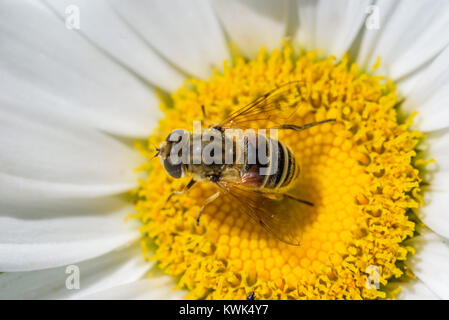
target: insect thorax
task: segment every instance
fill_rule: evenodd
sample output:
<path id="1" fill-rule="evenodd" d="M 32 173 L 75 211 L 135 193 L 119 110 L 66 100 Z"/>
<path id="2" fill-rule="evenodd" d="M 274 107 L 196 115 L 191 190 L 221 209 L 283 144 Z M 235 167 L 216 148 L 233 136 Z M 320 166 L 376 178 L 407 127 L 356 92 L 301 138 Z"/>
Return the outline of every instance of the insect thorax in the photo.
<path id="1" fill-rule="evenodd" d="M 210 181 L 215 182 L 220 181 L 236 183 L 249 188 L 257 188 L 278 189 L 289 185 L 298 172 L 296 162 L 292 153 L 286 146 L 277 140 L 253 133 L 239 133 L 234 130 L 221 130 L 212 129 L 203 131 L 201 143 L 192 136 L 190 142 L 190 160 L 185 169 L 194 175 L 196 181 Z"/>

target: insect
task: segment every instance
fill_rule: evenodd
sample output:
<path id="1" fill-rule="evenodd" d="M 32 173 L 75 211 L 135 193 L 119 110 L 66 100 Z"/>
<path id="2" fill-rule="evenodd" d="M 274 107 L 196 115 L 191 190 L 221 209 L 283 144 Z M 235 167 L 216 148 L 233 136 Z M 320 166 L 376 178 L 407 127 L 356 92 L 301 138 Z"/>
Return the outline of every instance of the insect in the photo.
<path id="1" fill-rule="evenodd" d="M 297 210 L 291 210 L 297 205 L 314 206 L 311 202 L 298 198 L 289 192 L 299 177 L 300 169 L 298 162 L 290 148 L 281 141 L 256 132 L 262 121 L 271 125 L 266 129 L 288 130 L 294 133 L 315 126 L 334 121 L 334 118 L 299 126 L 289 122 L 295 113 L 301 99 L 299 92 L 302 84 L 298 81 L 294 81 L 282 85 L 268 92 L 232 113 L 221 122 L 210 126 L 200 134 L 217 138 L 208 140 L 199 146 L 194 144 L 195 135 L 188 131 L 181 129 L 173 130 L 156 150 L 168 174 L 175 178 L 180 178 L 188 174 L 194 175 L 183 191 L 171 193 L 167 201 L 174 195 L 186 192 L 197 182 L 208 182 L 217 186 L 217 192 L 206 200 L 198 215 L 197 224 L 204 209 L 220 195 L 233 203 L 237 203 L 239 213 L 248 215 L 278 239 L 291 245 L 299 245 L 300 235 L 298 224 Z M 223 161 L 208 162 L 199 157 L 205 149 L 212 150 L 210 154 L 214 159 Z M 181 155 L 180 150 L 184 150 L 183 161 L 173 160 L 172 155 Z M 265 151 L 266 158 L 263 162 L 258 156 L 261 151 Z M 237 138 L 233 135 L 236 130 L 244 131 Z M 206 119 L 206 110 L 202 107 L 204 119 Z"/>

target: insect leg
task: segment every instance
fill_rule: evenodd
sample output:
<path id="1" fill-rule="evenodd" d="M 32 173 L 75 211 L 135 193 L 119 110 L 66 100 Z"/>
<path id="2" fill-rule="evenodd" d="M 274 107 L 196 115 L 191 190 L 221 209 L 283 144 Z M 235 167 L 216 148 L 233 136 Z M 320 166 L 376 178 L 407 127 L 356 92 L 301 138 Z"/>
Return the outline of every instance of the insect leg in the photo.
<path id="1" fill-rule="evenodd" d="M 306 200 L 300 199 L 294 196 L 287 193 L 283 193 L 273 192 L 266 191 L 262 192 L 258 190 L 255 190 L 254 192 L 268 195 L 280 201 L 285 197 L 290 198 L 288 199 L 294 200 L 299 202 L 310 206 L 314 206 L 314 204 L 313 203 Z"/>
<path id="2" fill-rule="evenodd" d="M 254 300 L 255 300 L 255 292 L 253 291 L 247 296 L 247 300 L 251 300 L 249 301 Z"/>
<path id="3" fill-rule="evenodd" d="M 206 113 L 205 106 L 203 105 L 201 105 L 201 108 L 203 116 L 204 123 L 207 127 L 208 125 L 208 123 Z"/>
<path id="4" fill-rule="evenodd" d="M 290 130 L 299 131 L 310 128 L 311 127 L 319 125 L 330 122 L 336 121 L 336 119 L 328 119 L 323 121 L 315 122 L 311 123 L 300 126 L 299 126 L 292 124 L 286 124 L 269 128 L 272 129 L 283 129 Z"/>
<path id="5" fill-rule="evenodd" d="M 193 178 L 192 178 L 188 184 L 182 189 L 184 190 L 179 191 L 175 191 L 170 194 L 167 199 L 165 203 L 167 204 L 174 195 L 179 195 L 183 194 L 191 188 L 196 182 Z"/>
<path id="6" fill-rule="evenodd" d="M 220 194 L 220 191 L 217 192 L 205 200 L 205 201 L 202 207 L 201 208 L 199 213 L 197 217 L 197 221 L 196 225 L 198 226 L 199 225 L 199 221 L 202 214 L 202 213 L 206 207 L 206 206 L 212 202 L 216 199 L 217 199 Z"/>
<path id="7" fill-rule="evenodd" d="M 308 201 L 297 198 L 289 194 L 283 194 L 283 196 L 288 198 L 302 203 L 310 206 L 314 206 L 314 204 Z"/>

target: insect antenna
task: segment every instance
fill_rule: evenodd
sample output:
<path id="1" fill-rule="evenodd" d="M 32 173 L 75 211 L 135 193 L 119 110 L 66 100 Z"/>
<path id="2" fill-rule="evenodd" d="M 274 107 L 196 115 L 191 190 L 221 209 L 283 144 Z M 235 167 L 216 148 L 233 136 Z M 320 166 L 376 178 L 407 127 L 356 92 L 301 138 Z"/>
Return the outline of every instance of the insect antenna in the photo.
<path id="1" fill-rule="evenodd" d="M 160 149 L 156 147 L 155 148 L 156 153 L 153 157 L 153 159 L 158 156 L 159 156 L 160 152 Z"/>

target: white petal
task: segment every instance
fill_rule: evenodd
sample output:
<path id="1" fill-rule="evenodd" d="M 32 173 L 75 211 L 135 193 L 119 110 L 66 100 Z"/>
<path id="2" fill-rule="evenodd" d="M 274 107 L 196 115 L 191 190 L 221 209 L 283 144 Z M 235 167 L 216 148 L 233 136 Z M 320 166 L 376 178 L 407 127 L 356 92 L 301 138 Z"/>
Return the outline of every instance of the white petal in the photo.
<path id="1" fill-rule="evenodd" d="M 404 0 L 400 1 L 380 0 L 376 2 L 379 16 L 379 29 L 366 29 L 361 42 L 357 60 L 362 67 L 369 68 L 374 64 L 379 55 L 382 60 L 382 68 L 380 73 L 386 74 L 395 79 L 401 78 L 422 67 L 437 55 L 449 42 L 447 31 L 449 27 L 449 3 L 444 0 L 428 0 L 416 1 Z"/>
<path id="2" fill-rule="evenodd" d="M 66 8 L 70 12 L 70 6 L 76 5 L 80 11 L 80 27 L 79 31 L 101 48 L 105 50 L 124 65 L 128 67 L 148 81 L 157 86 L 169 91 L 173 91 L 182 84 L 183 76 L 173 68 L 156 53 L 129 25 L 125 23 L 107 2 L 106 0 L 98 0 L 94 1 L 84 0 L 49 0 L 48 3 L 57 10 L 58 14 L 65 19 L 70 15 L 66 13 Z"/>
<path id="3" fill-rule="evenodd" d="M 426 158 L 436 160 L 428 165 L 427 165 L 423 178 L 425 182 L 427 182 L 431 191 L 449 192 L 449 140 L 449 130 L 440 131 L 428 133 L 422 144 L 420 146 L 420 150 L 423 151 Z"/>
<path id="4" fill-rule="evenodd" d="M 434 158 L 435 160 L 434 169 L 431 165 L 430 169 L 433 171 L 436 170 L 442 171 L 448 173 L 449 171 L 449 130 L 439 130 L 441 131 L 427 133 L 425 138 L 423 144 L 422 148 L 426 150 L 426 154 L 428 158 Z M 439 190 L 444 191 L 449 191 L 449 186 L 446 184 L 441 184 Z M 437 175 L 434 176 L 437 178 Z"/>
<path id="5" fill-rule="evenodd" d="M 209 2 L 201 0 L 141 1 L 115 1 L 111 2 L 117 11 L 156 51 L 164 56 L 172 63 L 184 71 L 198 77 L 206 77 L 211 75 L 211 66 L 221 67 L 223 60 L 229 58 L 224 36 L 215 17 Z"/>
<path id="6" fill-rule="evenodd" d="M 417 70 L 410 75 L 403 78 L 395 82 L 398 88 L 399 93 L 404 97 L 408 99 L 409 95 L 410 95 L 422 76 L 424 75 L 428 68 L 424 67 Z M 408 104 L 408 100 L 406 100 L 405 103 Z M 416 111 L 416 108 L 413 110 L 411 111 Z"/>
<path id="7" fill-rule="evenodd" d="M 416 250 L 416 254 L 412 256 L 408 263 L 408 265 L 412 271 L 430 290 L 443 299 L 449 299 L 449 247 L 447 241 L 430 231 L 424 231 L 420 236 L 412 240 L 413 245 Z"/>
<path id="8" fill-rule="evenodd" d="M 91 197 L 122 192 L 136 186 L 137 175 L 132 170 L 142 163 L 142 159 L 137 152 L 120 143 L 116 140 L 94 130 L 86 128 L 81 128 L 69 122 L 61 121 L 58 124 L 56 118 L 28 120 L 24 115 L 12 115 L 0 110 L 0 189 L 3 196 L 7 195 L 11 199 L 21 199 L 25 196 L 50 196 L 54 198 L 71 197 Z"/>
<path id="9" fill-rule="evenodd" d="M 267 0 L 230 0 L 228 1 L 214 0 L 213 3 L 215 11 L 230 38 L 247 57 L 254 58 L 257 54 L 260 48 L 264 47 L 271 51 L 273 49 L 280 46 L 282 37 L 285 35 L 287 27 L 290 1 L 286 0 L 275 1 Z"/>
<path id="10" fill-rule="evenodd" d="M 75 276 L 76 271 L 67 266 L 37 271 L 4 273 L 0 275 L 0 299 L 74 299 L 100 291 L 124 284 L 135 282 L 143 277 L 152 265 L 143 259 L 140 246 L 137 244 L 126 248 L 112 252 L 90 260 L 84 261 L 76 265 L 79 269 L 79 289 L 73 288 L 74 282 L 73 278 L 67 279 Z M 68 290 L 66 284 L 66 280 L 70 286 Z"/>
<path id="11" fill-rule="evenodd" d="M 424 181 L 428 184 L 423 188 L 424 202 L 425 205 L 418 211 L 419 218 L 429 227 L 434 231 L 444 237 L 449 239 L 449 216 L 446 208 L 449 208 L 449 130 L 429 133 L 420 147 L 425 153 L 426 158 L 430 159 L 432 158 L 436 161 L 428 165 L 425 171 Z"/>
<path id="12" fill-rule="evenodd" d="M 156 107 L 158 103 L 155 95 L 148 86 L 121 66 L 102 53 L 85 39 L 76 31 L 67 29 L 64 22 L 39 1 L 1 1 L 0 8 L 0 62 L 2 70 L 0 81 L 0 103 L 4 109 L 6 104 L 13 107 L 14 111 L 24 109 L 37 115 L 56 113 L 81 123 L 119 135 L 134 137 L 146 137 L 160 114 Z"/>
<path id="13" fill-rule="evenodd" d="M 447 213 L 447 209 L 449 206 L 449 191 L 438 191 L 431 187 L 424 189 L 424 196 L 425 206 L 421 208 L 418 215 L 421 220 L 430 228 L 435 232 L 444 237 L 449 238 L 449 218 Z M 445 174 L 445 179 L 449 178 L 449 175 Z"/>
<path id="14" fill-rule="evenodd" d="M 165 276 L 157 276 L 157 277 L 141 280 L 128 284 L 115 287 L 83 298 L 86 299 L 121 300 L 127 299 L 138 300 L 179 300 L 184 299 L 186 292 L 183 290 L 175 290 L 175 283 L 173 277 Z"/>
<path id="15" fill-rule="evenodd" d="M 412 80 L 408 80 L 413 86 L 409 91 L 403 106 L 404 110 L 409 113 L 415 111 L 419 111 L 413 125 L 421 131 L 431 131 L 449 127 L 449 46 L 433 61 L 431 65 L 426 68 L 419 74 L 411 76 Z"/>
<path id="16" fill-rule="evenodd" d="M 331 54 L 339 57 L 346 53 L 355 39 L 367 16 L 366 11 L 371 1 L 369 0 L 357 1 L 345 0 L 341 1 L 319 0 L 306 0 L 304 1 L 298 1 L 299 21 L 299 27 L 296 35 L 296 39 L 300 44 L 308 49 L 321 49 L 325 50 L 327 54 Z"/>
<path id="17" fill-rule="evenodd" d="M 436 300 L 441 299 L 437 295 L 430 290 L 423 282 L 418 279 L 410 281 L 404 283 L 400 283 L 401 290 L 397 297 L 398 299 L 403 300 Z"/>
<path id="18" fill-rule="evenodd" d="M 25 271 L 57 267 L 96 257 L 122 246 L 139 237 L 137 223 L 133 220 L 125 223 L 125 217 L 134 211 L 133 206 L 126 201 L 119 198 L 98 198 L 90 200 L 72 200 L 68 201 L 54 200 L 41 200 L 27 201 L 23 203 L 13 203 L 6 201 L 1 201 L 2 212 L 0 218 L 0 272 L 17 271 Z"/>

